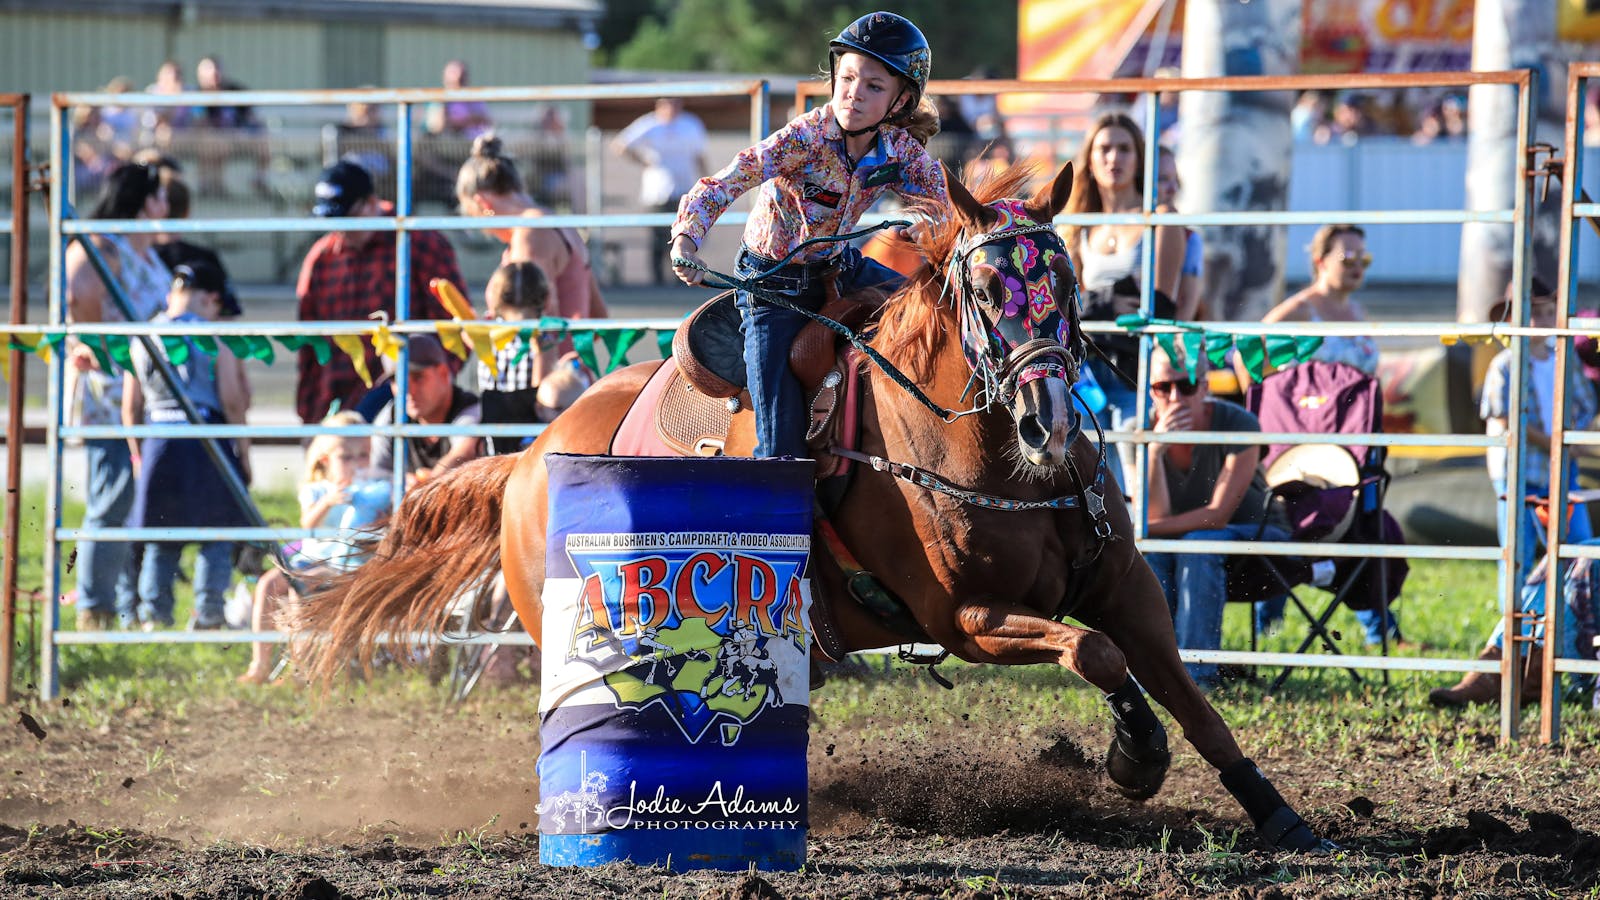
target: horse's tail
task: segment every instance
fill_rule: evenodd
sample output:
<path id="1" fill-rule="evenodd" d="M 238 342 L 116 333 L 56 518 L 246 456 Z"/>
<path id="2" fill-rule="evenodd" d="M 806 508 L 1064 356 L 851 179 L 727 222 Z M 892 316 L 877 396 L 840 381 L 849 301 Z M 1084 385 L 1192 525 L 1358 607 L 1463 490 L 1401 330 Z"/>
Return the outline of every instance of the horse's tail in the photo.
<path id="1" fill-rule="evenodd" d="M 311 678 L 328 682 L 353 658 L 368 670 L 380 646 L 396 651 L 402 660 L 414 659 L 416 646 L 443 631 L 456 600 L 475 586 L 480 597 L 492 590 L 501 559 L 500 532 L 504 490 L 521 454 L 510 454 L 476 460 L 427 481 L 407 493 L 384 533 L 359 549 L 371 552 L 366 563 L 351 571 L 314 581 L 299 604 L 291 604 L 284 618 L 285 629 L 296 634 L 294 657 Z"/>

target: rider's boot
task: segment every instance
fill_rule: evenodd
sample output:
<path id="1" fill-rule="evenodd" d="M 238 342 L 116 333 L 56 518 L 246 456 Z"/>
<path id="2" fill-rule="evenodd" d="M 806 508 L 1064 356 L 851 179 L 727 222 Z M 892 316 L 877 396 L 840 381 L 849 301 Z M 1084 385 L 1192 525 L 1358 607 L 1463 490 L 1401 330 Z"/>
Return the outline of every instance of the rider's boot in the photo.
<path id="1" fill-rule="evenodd" d="M 1316 836 L 1305 821 L 1291 808 L 1251 760 L 1242 759 L 1219 772 L 1220 781 L 1246 811 L 1259 835 L 1272 847 L 1283 850 L 1320 853 L 1340 850 L 1337 844 Z"/>
<path id="2" fill-rule="evenodd" d="M 1164 728 L 1151 709 L 1140 687 L 1130 675 L 1121 687 L 1105 696 L 1113 716 L 1115 732 L 1106 761 L 1107 774 L 1123 795 L 1133 800 L 1144 800 L 1154 796 L 1163 784 L 1171 759 Z"/>

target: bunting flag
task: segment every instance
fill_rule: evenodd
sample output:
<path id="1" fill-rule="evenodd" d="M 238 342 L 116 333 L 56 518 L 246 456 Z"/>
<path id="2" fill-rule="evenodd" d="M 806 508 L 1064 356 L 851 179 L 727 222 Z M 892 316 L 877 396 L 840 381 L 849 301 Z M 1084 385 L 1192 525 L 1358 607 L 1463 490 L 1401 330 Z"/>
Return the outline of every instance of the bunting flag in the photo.
<path id="1" fill-rule="evenodd" d="M 330 336 L 334 344 L 350 358 L 354 369 L 357 374 L 369 389 L 374 384 L 366 361 L 366 345 L 363 341 L 363 336 L 358 334 L 342 334 Z"/>
<path id="2" fill-rule="evenodd" d="M 627 364 L 627 352 L 637 341 L 641 335 L 641 330 L 631 328 L 618 331 L 599 332 L 598 336 L 608 352 L 608 363 L 604 374 L 608 374 L 623 365 Z"/>
<path id="3" fill-rule="evenodd" d="M 325 365 L 330 361 L 333 347 L 324 336 L 312 335 L 286 335 L 277 338 L 280 344 L 288 351 L 295 352 L 305 348 L 310 348 L 319 364 Z"/>
<path id="4" fill-rule="evenodd" d="M 461 326 L 451 322 L 436 320 L 434 326 L 443 347 L 460 359 L 466 361 L 469 352 L 462 339 L 462 330 Z"/>
<path id="5" fill-rule="evenodd" d="M 395 336 L 386 325 L 378 325 L 370 337 L 371 345 L 378 355 L 386 357 L 393 361 L 398 362 L 401 343 L 400 339 Z"/>
<path id="6" fill-rule="evenodd" d="M 652 329 L 662 359 L 671 358 L 674 330 L 636 328 L 614 329 L 571 328 L 566 319 L 543 317 L 536 324 L 516 325 L 466 324 L 435 321 L 434 327 L 443 345 L 462 360 L 474 355 L 498 375 L 496 355 L 518 341 L 520 345 L 512 364 L 519 364 L 528 353 L 540 351 L 542 339 L 569 338 L 582 362 L 593 372 L 603 375 L 628 364 L 628 353 Z M 402 339 L 382 323 L 368 332 L 337 335 L 190 334 L 157 336 L 173 364 L 186 364 L 194 351 L 215 357 L 220 343 L 241 359 L 254 359 L 271 366 L 277 360 L 277 344 L 290 355 L 309 348 L 319 364 L 328 364 L 336 348 L 350 358 L 358 375 L 370 387 L 374 377 L 366 363 L 368 344 L 380 355 L 397 360 Z M 7 350 L 36 354 L 48 363 L 68 339 L 65 332 L 0 333 L 0 377 L 11 380 Z M 78 334 L 78 339 L 91 351 L 102 372 L 132 369 L 131 342 L 137 338 L 119 334 Z M 597 339 L 608 355 L 607 365 L 601 368 L 596 349 Z M 1184 337 L 1184 348 L 1192 347 L 1199 338 Z M 1118 322 L 1135 329 L 1144 322 Z M 1212 336 L 1205 338 L 1208 353 Z"/>
<path id="7" fill-rule="evenodd" d="M 1219 368 L 1227 365 L 1229 353 L 1235 353 L 1252 378 L 1259 381 L 1264 375 L 1268 362 L 1275 369 L 1312 358 L 1325 339 L 1319 336 L 1246 335 L 1212 330 L 1196 324 L 1161 318 L 1151 318 L 1138 314 L 1127 314 L 1116 318 L 1116 325 L 1130 331 L 1153 325 L 1180 329 L 1180 333 L 1163 332 L 1152 335 L 1157 344 L 1174 360 L 1178 359 L 1177 345 L 1181 339 L 1185 366 L 1191 380 L 1197 378 L 1198 357 L 1203 353 L 1212 365 Z"/>
<path id="8" fill-rule="evenodd" d="M 579 331 L 571 334 L 576 352 L 591 372 L 597 373 L 601 371 L 595 353 L 594 346 L 595 332 Z"/>

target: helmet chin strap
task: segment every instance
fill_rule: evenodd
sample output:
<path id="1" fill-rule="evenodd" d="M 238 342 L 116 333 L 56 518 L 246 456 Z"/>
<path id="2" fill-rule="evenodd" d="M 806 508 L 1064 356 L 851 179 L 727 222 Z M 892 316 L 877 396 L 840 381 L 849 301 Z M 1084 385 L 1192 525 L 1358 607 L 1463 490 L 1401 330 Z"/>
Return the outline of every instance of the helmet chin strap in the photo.
<path id="1" fill-rule="evenodd" d="M 847 137 L 854 137 L 863 135 L 874 131 L 899 113 L 891 112 L 872 125 L 864 128 L 853 130 L 841 129 Z M 894 101 L 898 102 L 901 98 L 905 96 L 905 90 L 902 86 Z M 895 104 L 891 102 L 891 110 Z"/>

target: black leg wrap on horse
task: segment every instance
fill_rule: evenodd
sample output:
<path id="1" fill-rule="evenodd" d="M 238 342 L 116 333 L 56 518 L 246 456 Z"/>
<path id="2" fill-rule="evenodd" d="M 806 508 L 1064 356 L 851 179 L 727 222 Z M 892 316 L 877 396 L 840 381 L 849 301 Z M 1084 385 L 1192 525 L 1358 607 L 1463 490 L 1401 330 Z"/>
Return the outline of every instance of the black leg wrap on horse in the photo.
<path id="1" fill-rule="evenodd" d="M 1165 729 L 1150 707 L 1141 689 L 1131 676 L 1119 688 L 1105 696 L 1113 716 L 1115 732 L 1106 761 L 1107 773 L 1120 792 L 1131 799 L 1140 800 L 1149 799 L 1159 791 L 1170 764 L 1170 756 Z"/>
<path id="2" fill-rule="evenodd" d="M 1258 832 L 1266 842 L 1275 848 L 1301 852 L 1327 852 L 1339 849 L 1336 845 L 1315 835 L 1305 821 L 1291 808 L 1255 764 L 1250 759 L 1243 759 L 1218 773 L 1223 785 L 1244 809 Z"/>

